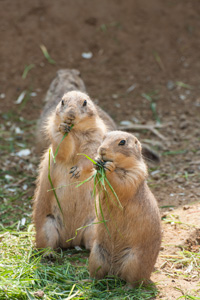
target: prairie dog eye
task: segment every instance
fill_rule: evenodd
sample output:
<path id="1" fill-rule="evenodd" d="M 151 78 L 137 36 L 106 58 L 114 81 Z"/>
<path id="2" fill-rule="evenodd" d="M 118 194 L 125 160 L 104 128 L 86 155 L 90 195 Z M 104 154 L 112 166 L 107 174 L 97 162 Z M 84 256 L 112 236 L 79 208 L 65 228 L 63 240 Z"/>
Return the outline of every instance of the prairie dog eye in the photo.
<path id="1" fill-rule="evenodd" d="M 61 105 L 64 106 L 64 100 L 61 100 Z"/>
<path id="2" fill-rule="evenodd" d="M 87 104 L 87 100 L 84 100 L 83 105 L 84 106 L 88 105 Z"/>
<path id="3" fill-rule="evenodd" d="M 122 146 L 125 145 L 126 141 L 125 140 L 121 140 L 118 145 Z"/>

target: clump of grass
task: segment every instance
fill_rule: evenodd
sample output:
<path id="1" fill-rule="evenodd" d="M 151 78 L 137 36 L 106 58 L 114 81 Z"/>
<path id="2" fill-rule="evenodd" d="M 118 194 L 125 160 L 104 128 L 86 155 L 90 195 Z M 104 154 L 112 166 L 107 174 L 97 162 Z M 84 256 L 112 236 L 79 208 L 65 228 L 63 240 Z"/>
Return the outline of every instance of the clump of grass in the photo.
<path id="1" fill-rule="evenodd" d="M 108 233 L 110 234 L 107 226 L 106 223 L 103 212 L 100 199 L 102 191 L 106 195 L 106 199 L 110 198 L 116 206 L 117 204 L 120 209 L 123 209 L 123 206 L 122 206 L 118 197 L 112 186 L 106 176 L 106 172 L 105 171 L 103 162 L 101 163 L 94 160 L 85 154 L 81 153 L 77 154 L 79 155 L 83 155 L 89 160 L 97 167 L 94 173 L 88 178 L 77 185 L 76 187 L 78 187 L 87 182 L 93 179 L 94 183 L 93 191 L 93 195 L 95 200 L 95 210 L 97 219 L 99 220 L 97 205 L 96 200 L 97 198 L 96 191 L 98 188 L 99 197 L 99 201 L 98 201 L 100 213 L 104 224 Z M 108 186 L 110 191 L 108 191 L 106 185 Z M 112 195 L 114 196 L 115 202 L 112 197 Z M 110 194 L 109 192 L 111 192 L 111 196 Z"/>
<path id="2" fill-rule="evenodd" d="M 54 261 L 48 258 L 44 258 L 44 254 L 49 254 L 49 249 L 45 249 L 41 251 L 37 251 L 34 247 L 34 235 L 33 226 L 29 225 L 23 232 L 7 229 L 2 231 L 0 235 L 1 245 L 0 255 L 1 259 L 0 268 L 0 300 L 9 299 L 28 300 L 37 299 L 37 292 L 42 290 L 44 294 L 43 299 L 51 300 L 70 299 L 83 299 L 88 300 L 97 299 L 151 299 L 157 294 L 157 290 L 152 285 L 145 289 L 141 287 L 128 290 L 124 289 L 125 282 L 115 277 L 110 277 L 99 281 L 89 279 L 89 273 L 87 269 L 88 255 L 88 251 L 84 250 L 80 251 L 73 249 L 64 252 L 54 253 Z"/>
<path id="3" fill-rule="evenodd" d="M 142 97 L 149 101 L 150 103 L 150 107 L 153 114 L 154 119 L 156 120 L 157 124 L 161 124 L 161 122 L 159 116 L 157 112 L 157 106 L 155 101 L 157 98 L 156 93 L 157 95 L 157 91 L 155 91 L 155 92 L 147 94 L 148 93 L 142 93 Z"/>
<path id="4" fill-rule="evenodd" d="M 79 184 L 77 187 L 90 180 L 93 178 L 94 180 L 94 185 L 93 194 L 95 194 L 96 188 L 98 186 L 100 187 L 100 191 L 103 187 L 103 190 L 107 193 L 105 194 L 109 194 L 106 187 L 105 182 L 108 185 L 118 204 L 121 209 L 123 209 L 123 208 L 117 195 L 112 186 L 108 180 L 106 176 L 106 175 L 103 163 L 100 163 L 94 160 L 85 154 L 81 153 L 77 154 L 79 155 L 83 155 L 88 159 L 96 166 L 98 166 L 93 175 L 92 175 L 87 179 Z"/>

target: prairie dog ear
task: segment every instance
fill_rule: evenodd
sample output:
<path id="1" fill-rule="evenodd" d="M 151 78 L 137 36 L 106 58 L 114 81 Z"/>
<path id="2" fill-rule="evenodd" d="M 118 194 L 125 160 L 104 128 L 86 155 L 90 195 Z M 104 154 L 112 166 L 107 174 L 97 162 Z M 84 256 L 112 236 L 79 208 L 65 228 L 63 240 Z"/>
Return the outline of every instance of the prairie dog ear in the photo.
<path id="1" fill-rule="evenodd" d="M 138 142 L 140 141 L 136 139 L 135 141 L 135 145 L 136 149 L 137 149 L 141 152 L 142 151 L 142 147 L 140 142 Z"/>

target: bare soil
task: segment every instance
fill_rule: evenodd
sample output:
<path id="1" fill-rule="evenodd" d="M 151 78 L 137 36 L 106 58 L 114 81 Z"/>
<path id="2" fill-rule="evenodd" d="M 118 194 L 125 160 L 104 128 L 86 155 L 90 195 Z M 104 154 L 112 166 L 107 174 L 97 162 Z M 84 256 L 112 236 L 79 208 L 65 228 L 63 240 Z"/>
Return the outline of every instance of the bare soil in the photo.
<path id="1" fill-rule="evenodd" d="M 200 48 L 200 5 L 198 0 L 168 0 L 164 1 L 154 0 L 100 0 L 37 0 L 33 1 L 11 0 L 0 0 L 0 32 L 1 36 L 0 51 L 1 66 L 0 71 L 0 101 L 2 142 L 1 154 L 2 158 L 1 167 L 4 175 L 9 169 L 16 174 L 18 188 L 24 183 L 20 175 L 23 171 L 30 177 L 35 177 L 39 159 L 35 153 L 35 124 L 43 107 L 43 98 L 58 69 L 73 68 L 80 70 L 90 96 L 113 117 L 118 125 L 122 121 L 130 121 L 136 124 L 155 124 L 159 117 L 163 126 L 159 131 L 164 139 L 148 130 L 135 132 L 139 139 L 150 145 L 159 153 L 162 162 L 158 165 L 149 162 L 149 185 L 156 196 L 163 215 L 163 228 L 164 232 L 163 247 L 157 265 L 157 272 L 152 276 L 161 290 L 160 299 L 176 299 L 183 295 L 192 294 L 192 290 L 197 297 L 199 273 L 191 276 L 182 276 L 187 271 L 188 266 L 181 266 L 181 274 L 176 270 L 177 265 L 169 261 L 169 255 L 179 255 L 177 246 L 180 242 L 188 251 L 199 252 L 200 207 L 198 203 L 200 198 Z M 14 155 L 23 141 L 33 154 L 27 159 L 21 159 Z M 42 53 L 40 45 L 45 45 L 55 64 L 49 63 Z M 191 223 L 197 227 L 175 224 L 171 215 L 177 214 L 183 223 Z M 25 89 L 29 95 L 22 104 L 15 104 L 19 96 Z M 34 64 L 25 79 L 22 78 L 25 66 Z M 94 55 L 89 59 L 84 59 L 81 54 L 89 51 Z M 27 195 L 32 196 L 34 188 L 32 183 Z M 22 128 L 24 133 L 16 132 L 16 127 Z M 12 143 L 10 138 L 15 136 L 17 143 Z M 20 198 L 16 204 L 20 206 Z M 190 209 L 182 209 L 188 205 Z"/>

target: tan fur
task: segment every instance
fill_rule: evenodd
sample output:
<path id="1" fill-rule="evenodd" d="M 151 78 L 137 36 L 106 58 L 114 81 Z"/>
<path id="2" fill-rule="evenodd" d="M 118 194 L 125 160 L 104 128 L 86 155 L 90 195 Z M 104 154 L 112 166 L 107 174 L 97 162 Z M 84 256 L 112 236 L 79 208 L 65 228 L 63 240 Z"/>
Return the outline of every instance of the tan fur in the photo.
<path id="1" fill-rule="evenodd" d="M 56 157 L 56 163 L 53 162 L 52 154 L 50 160 L 51 172 L 51 176 L 54 187 L 59 188 L 56 191 L 62 210 L 63 216 L 58 206 L 52 190 L 48 192 L 51 188 L 48 178 L 49 150 L 46 151 L 41 161 L 34 200 L 33 217 L 36 229 L 36 244 L 38 248 L 48 247 L 55 248 L 59 247 L 66 248 L 78 245 L 83 245 L 87 248 L 91 248 L 92 236 L 92 227 L 90 226 L 77 231 L 76 237 L 76 230 L 93 222 L 94 218 L 94 200 L 92 196 L 92 192 L 93 182 L 88 182 L 77 188 L 75 182 L 87 179 L 87 173 L 83 170 L 91 170 L 93 166 L 91 162 L 83 156 L 78 156 L 77 153 L 84 153 L 94 158 L 105 134 L 107 129 L 103 121 L 99 116 L 95 106 L 89 97 L 84 93 L 73 91 L 64 95 L 61 102 L 57 105 L 56 109 L 49 118 L 46 127 L 46 134 L 48 134 L 52 149 L 54 154 L 64 134 L 66 129 L 74 123 L 74 126 L 60 145 L 58 153 Z M 73 166 L 76 166 L 74 173 L 68 174 Z M 69 243 L 65 241 L 74 237 Z M 84 101 L 87 101 L 87 105 L 83 106 Z"/>
<path id="2" fill-rule="evenodd" d="M 116 275 L 133 285 L 141 281 L 148 282 L 159 252 L 161 240 L 161 230 L 159 210 L 155 198 L 146 184 L 147 170 L 141 154 L 141 145 L 137 138 L 127 132 L 114 131 L 107 134 L 102 144 L 99 148 L 99 158 L 105 162 L 105 167 L 107 178 L 118 196 L 123 209 L 118 208 L 117 201 L 114 197 L 111 192 L 108 198 L 104 192 L 100 194 L 100 203 L 109 233 L 103 223 L 95 225 L 95 238 L 89 259 L 89 269 L 91 277 L 102 278 L 108 274 Z M 98 216 L 96 222 L 103 220 L 99 209 Z M 119 145 L 120 140 L 125 140 L 125 145 Z M 108 185 L 107 190 L 109 191 Z"/>
<path id="3" fill-rule="evenodd" d="M 45 99 L 45 105 L 39 120 L 38 123 L 37 133 L 36 137 L 37 139 L 36 152 L 40 153 L 50 145 L 50 140 L 48 135 L 46 135 L 45 129 L 45 125 L 47 120 L 51 115 L 62 98 L 64 94 L 70 91 L 80 91 L 85 93 L 86 89 L 83 81 L 80 76 L 80 71 L 73 69 L 64 69 L 58 71 L 56 77 L 52 82 L 47 92 Z M 95 105 L 99 115 L 104 121 L 106 125 L 109 130 L 115 130 L 116 126 L 114 122 L 108 114 L 99 107 Z"/>

